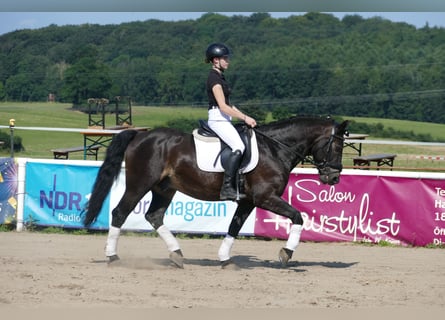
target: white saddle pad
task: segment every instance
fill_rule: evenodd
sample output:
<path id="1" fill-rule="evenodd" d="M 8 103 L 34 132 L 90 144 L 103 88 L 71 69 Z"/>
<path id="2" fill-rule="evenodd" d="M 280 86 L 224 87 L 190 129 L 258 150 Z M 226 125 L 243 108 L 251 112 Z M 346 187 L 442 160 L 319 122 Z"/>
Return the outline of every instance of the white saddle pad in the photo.
<path id="1" fill-rule="evenodd" d="M 219 138 L 213 137 L 208 137 L 202 136 L 198 134 L 197 129 L 194 129 L 193 133 L 195 144 L 197 159 L 197 163 L 199 168 L 204 171 L 215 172 L 224 172 L 221 162 L 221 158 L 219 154 L 221 150 L 221 143 Z M 248 165 L 240 170 L 244 173 L 248 172 L 254 169 L 258 163 L 258 149 L 256 137 L 255 132 L 252 132 L 251 143 L 251 159 Z M 215 164 L 215 160 L 218 156 L 218 158 Z"/>

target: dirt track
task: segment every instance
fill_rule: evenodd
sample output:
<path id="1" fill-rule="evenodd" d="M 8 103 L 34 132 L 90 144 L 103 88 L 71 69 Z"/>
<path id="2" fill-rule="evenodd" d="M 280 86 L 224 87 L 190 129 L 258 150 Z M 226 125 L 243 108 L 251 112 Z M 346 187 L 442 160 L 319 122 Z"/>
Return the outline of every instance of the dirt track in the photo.
<path id="1" fill-rule="evenodd" d="M 221 240 L 180 239 L 185 257 L 185 270 L 175 269 L 169 265 L 167 250 L 159 238 L 136 236 L 122 236 L 119 243 L 120 262 L 111 267 L 102 261 L 105 235 L 74 235 L 4 232 L 0 234 L 0 307 L 16 307 L 27 308 L 44 307 L 169 308 L 328 308 L 435 307 L 442 308 L 445 301 L 445 252 L 441 249 L 386 247 L 372 247 L 352 244 L 328 243 L 301 243 L 287 269 L 281 268 L 276 256 L 284 241 L 236 240 L 232 253 L 236 262 L 241 270 L 222 270 L 216 257 Z"/>

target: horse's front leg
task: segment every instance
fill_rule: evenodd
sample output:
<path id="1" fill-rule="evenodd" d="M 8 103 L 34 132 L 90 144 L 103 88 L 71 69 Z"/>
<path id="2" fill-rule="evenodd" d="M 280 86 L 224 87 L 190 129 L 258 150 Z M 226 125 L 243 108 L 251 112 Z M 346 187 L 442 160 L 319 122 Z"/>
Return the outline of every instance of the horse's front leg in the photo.
<path id="1" fill-rule="evenodd" d="M 286 244 L 286 246 L 280 249 L 279 254 L 279 259 L 283 267 L 287 266 L 288 262 L 292 257 L 293 253 L 299 244 L 303 226 L 298 224 L 292 224 Z"/>
<path id="2" fill-rule="evenodd" d="M 120 236 L 120 231 L 121 231 L 120 227 L 116 227 L 112 225 L 111 225 L 109 229 L 105 248 L 105 255 L 108 259 L 108 263 L 111 263 L 117 260 L 119 260 L 119 256 L 117 254 L 117 248 L 118 240 Z"/>
<path id="3" fill-rule="evenodd" d="M 292 258 L 293 253 L 296 249 L 299 244 L 301 235 L 303 228 L 303 219 L 300 212 L 293 207 L 285 201 L 279 196 L 275 196 L 270 198 L 265 202 L 261 204 L 260 208 L 273 212 L 276 214 L 289 218 L 291 220 L 292 224 L 289 231 L 289 235 L 285 247 L 282 248 L 279 253 L 279 259 L 283 267 L 287 266 L 288 261 Z"/>
<path id="4" fill-rule="evenodd" d="M 228 232 L 223 241 L 220 247 L 218 252 L 218 256 L 220 260 L 222 268 L 226 268 L 233 267 L 234 264 L 231 258 L 231 250 L 234 243 L 235 238 L 238 236 L 241 229 L 246 220 L 255 206 L 251 203 L 247 201 L 240 201 L 232 219 Z"/>

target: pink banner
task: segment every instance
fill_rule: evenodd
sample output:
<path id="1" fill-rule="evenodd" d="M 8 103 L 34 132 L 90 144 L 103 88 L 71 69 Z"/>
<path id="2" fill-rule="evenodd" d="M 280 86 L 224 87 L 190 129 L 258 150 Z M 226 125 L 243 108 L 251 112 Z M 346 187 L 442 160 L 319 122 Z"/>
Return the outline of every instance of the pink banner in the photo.
<path id="1" fill-rule="evenodd" d="M 340 183 L 334 186 L 324 185 L 319 181 L 317 174 L 303 173 L 292 173 L 282 198 L 294 207 L 301 211 L 304 219 L 304 231 L 302 235 L 302 240 L 313 241 L 351 241 L 374 242 L 384 241 L 397 244 L 420 246 L 445 244 L 445 180 L 387 176 L 342 174 Z M 256 214 L 255 235 L 287 239 L 291 220 L 257 208 Z"/>

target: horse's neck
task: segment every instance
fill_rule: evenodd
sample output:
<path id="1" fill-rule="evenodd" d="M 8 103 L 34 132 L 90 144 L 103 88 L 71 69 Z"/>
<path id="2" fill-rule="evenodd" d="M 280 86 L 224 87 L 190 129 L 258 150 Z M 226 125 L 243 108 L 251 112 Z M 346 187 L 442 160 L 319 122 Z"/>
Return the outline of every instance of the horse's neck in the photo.
<path id="1" fill-rule="evenodd" d="M 297 123 L 291 126 L 277 127 L 271 127 L 269 131 L 264 133 L 277 142 L 276 145 L 277 152 L 280 152 L 294 162 L 293 165 L 297 165 L 299 161 L 301 161 L 309 154 L 312 147 L 321 136 L 323 136 L 326 130 L 326 126 L 317 122 L 313 123 L 307 123 L 303 122 L 301 123 Z"/>
<path id="2" fill-rule="evenodd" d="M 291 148 L 300 149 L 312 145 L 320 134 L 320 128 L 313 126 L 306 126 L 302 125 L 297 127 L 289 129 L 290 128 L 281 128 L 277 130 L 271 130 L 268 134 L 269 136 L 283 144 Z"/>
<path id="3" fill-rule="evenodd" d="M 284 130 L 280 132 L 278 131 L 272 131 L 263 133 L 269 138 L 265 140 L 267 144 L 272 151 L 272 154 L 276 154 L 276 159 L 279 159 L 290 171 L 300 162 L 304 159 L 308 150 L 308 145 L 306 140 L 303 135 L 297 137 L 289 133 L 289 130 Z"/>

